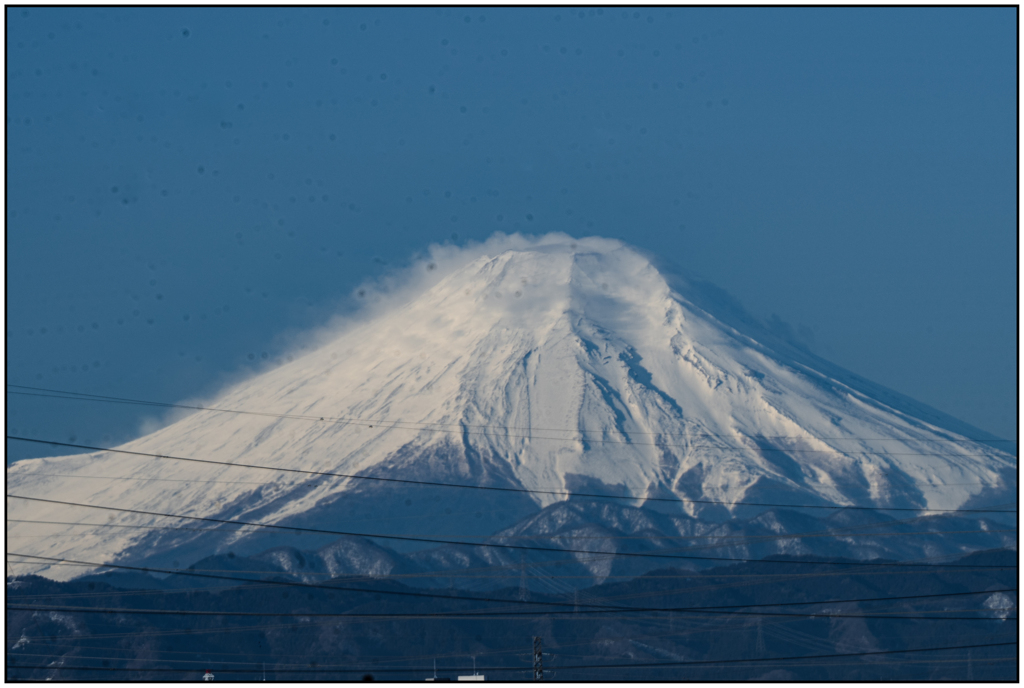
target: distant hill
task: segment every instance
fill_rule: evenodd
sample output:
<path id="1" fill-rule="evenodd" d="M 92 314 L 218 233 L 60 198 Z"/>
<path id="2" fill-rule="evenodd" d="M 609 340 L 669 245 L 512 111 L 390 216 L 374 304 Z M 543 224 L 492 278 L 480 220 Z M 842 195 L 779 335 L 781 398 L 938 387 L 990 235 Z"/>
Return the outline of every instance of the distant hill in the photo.
<path id="1" fill-rule="evenodd" d="M 577 591 L 544 594 L 511 587 L 486 592 L 411 587 L 401 580 L 322 576 L 313 583 L 298 583 L 281 574 L 253 572 L 253 560 L 223 556 L 197 563 L 187 574 L 145 584 L 112 573 L 63 583 L 36 576 L 7 578 L 7 680 L 197 680 L 206 669 L 226 680 L 299 680 L 357 680 L 368 674 L 379 680 L 421 680 L 437 673 L 445 679 L 471 673 L 472 661 L 489 680 L 529 680 L 533 637 L 541 637 L 547 678 L 563 681 L 624 680 L 936 680 L 1015 681 L 1017 674 L 1016 551 L 992 550 L 972 554 L 945 565 L 913 567 L 880 561 L 869 567 L 851 560 L 812 564 L 797 556 L 788 563 L 749 562 L 694 572 L 671 567 Z M 445 617 L 451 613 L 474 614 L 479 618 Z M 260 577 L 265 582 L 229 580 Z M 554 582 L 561 574 L 545 573 Z"/>

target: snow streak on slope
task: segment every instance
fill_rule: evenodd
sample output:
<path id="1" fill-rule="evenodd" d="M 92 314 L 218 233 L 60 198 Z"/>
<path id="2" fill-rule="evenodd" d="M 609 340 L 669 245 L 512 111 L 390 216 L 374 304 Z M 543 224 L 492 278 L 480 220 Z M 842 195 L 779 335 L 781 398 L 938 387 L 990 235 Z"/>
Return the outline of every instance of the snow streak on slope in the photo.
<path id="1" fill-rule="evenodd" d="M 229 389 L 208 405 L 220 408 L 314 416 L 305 420 L 201 411 L 124 446 L 131 450 L 263 465 L 419 480 L 686 499 L 941 509 L 1014 501 L 1016 459 L 867 395 L 839 380 L 833 365 L 820 372 L 782 346 L 769 347 L 719 319 L 705 297 L 673 285 L 640 253 L 617 241 L 551 235 L 537 239 L 501 236 L 463 253 L 441 255 L 415 266 L 431 278 L 306 355 Z M 485 491 L 369 486 L 366 481 L 326 479 L 107 453 L 20 461 L 8 469 L 8 493 L 146 510 L 372 532 L 488 534 L 562 498 L 553 494 L 514 499 Z M 137 560 L 227 547 L 247 534 L 218 534 L 214 544 L 191 531 L 159 534 L 142 529 L 9 523 L 8 534 L 46 536 L 18 541 L 17 552 L 100 561 L 122 555 Z M 105 513 L 12 499 L 9 518 L 100 523 Z M 666 507 L 712 521 L 728 518 L 737 508 L 686 502 Z M 120 515 L 116 524 L 204 526 L 153 517 Z M 45 575 L 67 577 L 80 571 L 49 569 Z"/>

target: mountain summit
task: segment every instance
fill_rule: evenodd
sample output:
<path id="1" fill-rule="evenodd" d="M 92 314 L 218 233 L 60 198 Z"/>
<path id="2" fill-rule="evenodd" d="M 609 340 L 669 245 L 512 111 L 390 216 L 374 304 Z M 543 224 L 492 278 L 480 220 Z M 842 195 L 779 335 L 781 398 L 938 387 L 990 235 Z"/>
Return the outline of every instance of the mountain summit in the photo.
<path id="1" fill-rule="evenodd" d="M 120 448 L 135 452 L 394 479 L 537 490 L 513 493 L 322 477 L 108 452 L 19 461 L 8 469 L 8 493 L 146 511 L 362 532 L 429 536 L 491 535 L 576 492 L 635 497 L 629 504 L 713 522 L 753 516 L 767 508 L 739 503 L 949 510 L 1015 502 L 1016 458 L 985 443 L 982 432 L 840 369 L 770 334 L 713 289 L 664 274 L 642 253 L 616 240 L 551 235 L 535 239 L 502 236 L 469 250 L 442 249 L 414 266 L 417 277 L 309 353 L 234 386 L 186 417 Z M 251 528 L 195 532 L 201 523 L 10 499 L 10 519 L 90 524 L 94 526 L 9 522 L 19 552 L 88 561 L 186 561 L 189 556 L 287 542 L 295 534 L 255 534 Z M 80 572 L 56 566 L 44 574 L 61 579 Z"/>

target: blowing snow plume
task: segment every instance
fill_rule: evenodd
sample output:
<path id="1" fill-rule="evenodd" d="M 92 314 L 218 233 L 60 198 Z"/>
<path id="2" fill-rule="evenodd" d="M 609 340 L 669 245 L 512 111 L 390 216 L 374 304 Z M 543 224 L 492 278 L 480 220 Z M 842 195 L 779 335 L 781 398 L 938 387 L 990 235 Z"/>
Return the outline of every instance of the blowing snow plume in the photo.
<path id="1" fill-rule="evenodd" d="M 696 529 L 761 518 L 781 505 L 923 510 L 891 513 L 918 517 L 937 510 L 1015 508 L 1016 458 L 992 446 L 986 433 L 859 378 L 779 339 L 710 288 L 665 275 L 639 251 L 615 240 L 554 235 L 535 238 L 500 235 L 470 249 L 439 248 L 384 290 L 367 292 L 374 305 L 296 360 L 236 385 L 193 414 L 118 449 L 170 457 L 198 458 L 214 464 L 111 452 L 20 461 L 8 469 L 8 494 L 149 512 L 316 528 L 324 530 L 448 539 L 489 536 L 579 500 L 570 493 L 615 496 L 616 514 L 586 512 L 622 532 L 625 513 L 643 513 Z M 253 553 L 272 546 L 319 547 L 338 536 L 230 526 L 12 498 L 9 518 L 52 523 L 7 523 L 21 553 L 92 562 L 142 562 L 162 566 L 228 550 Z M 513 488 L 503 491 L 304 474 L 225 465 L 231 463 L 461 486 Z M 56 579 L 78 575 L 83 570 L 39 563 L 36 570 Z M 786 533 L 785 521 L 771 515 L 769 531 Z M 425 545 L 377 540 L 398 549 Z M 540 529 L 558 529 L 553 514 Z M 943 555 L 971 548 L 959 542 Z"/>

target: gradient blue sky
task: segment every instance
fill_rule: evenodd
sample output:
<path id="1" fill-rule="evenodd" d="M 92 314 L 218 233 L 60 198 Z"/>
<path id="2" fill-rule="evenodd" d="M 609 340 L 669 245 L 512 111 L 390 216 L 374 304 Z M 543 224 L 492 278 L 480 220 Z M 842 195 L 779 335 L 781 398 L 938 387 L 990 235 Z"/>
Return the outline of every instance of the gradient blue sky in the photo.
<path id="1" fill-rule="evenodd" d="M 496 231 L 614 236 L 662 256 L 731 292 L 758 318 L 783 320 L 818 355 L 1004 438 L 1015 438 L 1017 417 L 1016 8 L 838 9 L 663 8 L 249 8 L 7 8 L 7 375 L 11 383 L 171 402 L 216 390 L 224 381 L 271 363 L 285 352 L 285 333 L 305 330 L 359 304 L 351 291 L 362 281 L 402 265 L 432 242 L 482 240 Z M 114 443 L 138 435 L 152 409 L 8 395 L 8 432 L 63 441 Z M 64 452 L 8 442 L 12 458 Z"/>

